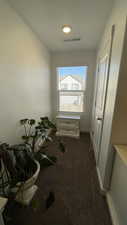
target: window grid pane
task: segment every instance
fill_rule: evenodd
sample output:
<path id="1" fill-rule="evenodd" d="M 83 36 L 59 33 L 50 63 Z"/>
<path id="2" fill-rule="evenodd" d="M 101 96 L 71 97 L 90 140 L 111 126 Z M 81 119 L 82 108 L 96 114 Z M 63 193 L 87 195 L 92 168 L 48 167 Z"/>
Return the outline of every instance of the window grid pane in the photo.
<path id="1" fill-rule="evenodd" d="M 59 111 L 68 112 L 83 112 L 83 99 L 84 93 L 82 92 L 64 92 L 60 91 L 59 94 Z"/>

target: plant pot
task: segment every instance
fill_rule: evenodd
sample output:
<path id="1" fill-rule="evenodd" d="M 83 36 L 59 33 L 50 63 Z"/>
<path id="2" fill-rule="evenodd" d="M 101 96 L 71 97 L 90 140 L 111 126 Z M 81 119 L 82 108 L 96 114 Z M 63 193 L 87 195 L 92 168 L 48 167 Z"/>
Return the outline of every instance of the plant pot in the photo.
<path id="1" fill-rule="evenodd" d="M 29 204 L 32 199 L 38 188 L 35 184 L 36 181 L 38 177 L 40 170 L 40 166 L 39 162 L 35 160 L 34 162 L 36 165 L 35 173 L 27 180 L 23 183 L 24 184 L 18 183 L 17 186 L 19 186 L 18 192 L 17 192 L 15 200 L 20 203 L 24 204 L 25 205 L 29 205 Z"/>

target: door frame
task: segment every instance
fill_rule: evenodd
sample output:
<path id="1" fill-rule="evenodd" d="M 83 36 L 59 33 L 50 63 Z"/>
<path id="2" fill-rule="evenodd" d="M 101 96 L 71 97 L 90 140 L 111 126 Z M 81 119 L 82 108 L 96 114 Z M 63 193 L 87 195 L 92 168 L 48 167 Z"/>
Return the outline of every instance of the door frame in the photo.
<path id="1" fill-rule="evenodd" d="M 109 48 L 109 56 L 108 61 L 107 76 L 106 85 L 105 96 L 103 110 L 103 119 L 102 124 L 100 137 L 99 142 L 99 146 L 98 155 L 97 153 L 95 144 L 93 134 L 92 136 L 93 138 L 92 139 L 94 150 L 94 151 L 96 162 L 97 165 L 99 161 L 100 150 L 101 144 L 102 139 L 103 127 L 104 120 L 105 110 L 107 95 L 108 86 L 109 76 L 111 60 L 112 50 L 113 43 L 115 31 L 115 25 L 112 25 L 111 31 L 110 33 L 110 37 L 106 42 L 104 46 L 102 51 L 100 51 L 99 56 L 97 62 L 96 77 L 97 75 L 96 80 L 95 94 L 94 105 L 93 107 L 94 109 L 93 117 L 94 125 L 95 128 L 96 112 L 97 96 L 97 92 L 99 79 L 98 72 L 99 74 L 99 66 L 101 58 L 102 54 L 103 56 L 104 49 L 105 49 L 108 42 L 109 41 L 110 41 Z"/>

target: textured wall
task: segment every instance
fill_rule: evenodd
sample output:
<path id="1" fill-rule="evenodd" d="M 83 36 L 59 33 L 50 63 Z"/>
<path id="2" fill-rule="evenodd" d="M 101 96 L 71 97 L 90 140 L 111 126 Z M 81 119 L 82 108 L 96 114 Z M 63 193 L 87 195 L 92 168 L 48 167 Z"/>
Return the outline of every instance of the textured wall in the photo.
<path id="1" fill-rule="evenodd" d="M 1 0 L 0 3 L 0 141 L 8 141 L 11 143 L 17 142 L 21 134 L 21 129 L 18 122 L 21 118 L 28 117 L 32 117 L 36 118 L 42 115 L 51 115 L 50 88 L 50 57 L 48 52 L 44 45 L 38 40 L 34 34 L 30 29 L 22 20 L 17 14 L 6 2 Z"/>

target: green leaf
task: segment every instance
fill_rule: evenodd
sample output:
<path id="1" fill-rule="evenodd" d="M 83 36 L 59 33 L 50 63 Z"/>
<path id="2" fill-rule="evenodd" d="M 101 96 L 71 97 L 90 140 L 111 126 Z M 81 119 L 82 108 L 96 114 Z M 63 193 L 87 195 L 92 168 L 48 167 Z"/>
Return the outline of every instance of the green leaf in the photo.
<path id="1" fill-rule="evenodd" d="M 33 125 L 37 122 L 33 119 L 29 119 L 28 123 L 32 126 Z"/>
<path id="2" fill-rule="evenodd" d="M 37 126 L 34 128 L 38 130 L 39 129 L 40 131 L 41 127 L 42 126 Z"/>
<path id="3" fill-rule="evenodd" d="M 21 125 L 25 125 L 27 123 L 28 119 L 27 118 L 25 119 L 21 119 L 20 122 Z"/>
<path id="4" fill-rule="evenodd" d="M 48 117 L 41 117 L 39 118 L 43 121 L 44 120 L 48 120 Z"/>
<path id="5" fill-rule="evenodd" d="M 41 133 L 45 133 L 47 131 L 43 128 L 41 128 L 40 131 Z"/>
<path id="6" fill-rule="evenodd" d="M 26 141 L 27 141 L 29 140 L 29 136 L 24 136 L 26 135 L 22 136 L 22 139 Z"/>
<path id="7" fill-rule="evenodd" d="M 57 163 L 57 158 L 56 157 L 51 155 L 52 156 L 45 154 L 47 153 L 42 153 L 38 152 L 37 154 L 36 152 L 35 158 L 40 162 L 41 168 L 45 168 L 50 166 L 55 165 L 56 161 Z"/>
<path id="8" fill-rule="evenodd" d="M 54 125 L 51 121 L 48 121 L 49 127 L 52 128 L 56 129 L 55 123 Z"/>

